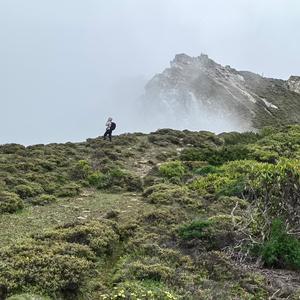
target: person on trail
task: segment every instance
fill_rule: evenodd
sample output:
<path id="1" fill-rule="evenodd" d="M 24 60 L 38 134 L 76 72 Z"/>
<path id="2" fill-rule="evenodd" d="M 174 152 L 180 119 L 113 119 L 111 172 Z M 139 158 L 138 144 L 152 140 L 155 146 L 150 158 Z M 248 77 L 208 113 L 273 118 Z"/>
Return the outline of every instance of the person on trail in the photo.
<path id="1" fill-rule="evenodd" d="M 106 130 L 104 134 L 103 138 L 105 141 L 108 134 L 108 136 L 110 141 L 112 141 L 112 131 L 115 130 L 116 126 L 116 124 L 114 123 L 112 118 L 110 117 L 109 117 L 106 123 Z"/>

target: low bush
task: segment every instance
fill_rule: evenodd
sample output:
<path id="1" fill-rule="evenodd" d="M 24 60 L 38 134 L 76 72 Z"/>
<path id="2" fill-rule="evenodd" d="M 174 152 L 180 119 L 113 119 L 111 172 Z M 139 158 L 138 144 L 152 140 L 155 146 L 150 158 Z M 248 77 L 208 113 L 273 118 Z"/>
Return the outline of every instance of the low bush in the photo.
<path id="1" fill-rule="evenodd" d="M 138 142 L 138 138 L 137 138 L 136 134 L 127 133 L 125 134 L 120 135 L 117 137 L 115 137 L 115 141 L 113 142 L 117 145 L 124 146 L 134 145 Z"/>
<path id="2" fill-rule="evenodd" d="M 174 276 L 175 270 L 168 266 L 164 265 L 160 263 L 155 263 L 140 261 L 136 260 L 138 261 L 131 262 L 127 267 L 128 267 L 126 274 L 126 278 L 142 280 L 164 281 L 168 280 L 169 279 L 173 276 Z"/>
<path id="3" fill-rule="evenodd" d="M 91 258 L 93 258 L 93 254 L 87 246 L 65 243 L 41 243 L 37 244 L 34 240 L 29 240 L 21 244 L 16 244 L 4 249 L 0 253 L 1 262 L 0 285 L 0 293 L 10 295 L 19 292 L 24 292 L 29 289 L 34 290 L 39 293 L 45 294 L 54 297 L 56 300 L 60 295 L 67 294 L 76 294 L 84 282 L 85 278 L 91 267 Z"/>
<path id="4" fill-rule="evenodd" d="M 184 129 L 183 134 L 184 132 L 184 136 L 182 139 L 182 144 L 185 145 L 191 145 L 195 147 L 215 147 L 223 145 L 223 140 L 221 139 L 213 133 L 207 131 L 193 132 Z"/>
<path id="5" fill-rule="evenodd" d="M 272 223 L 270 233 L 267 239 L 260 247 L 259 251 L 266 266 L 270 267 L 281 268 L 289 268 L 296 269 L 300 270 L 300 241 L 295 237 L 288 234 L 286 230 L 285 225 L 280 219 L 275 219 Z"/>
<path id="6" fill-rule="evenodd" d="M 40 240 L 61 241 L 80 244 L 88 246 L 96 253 L 99 255 L 102 254 L 108 254 L 112 253 L 115 246 L 119 239 L 114 223 L 108 220 L 106 221 L 94 221 L 87 223 L 71 223 L 57 228 L 51 231 L 46 232 L 42 234 L 35 237 Z"/>
<path id="7" fill-rule="evenodd" d="M 183 161 L 200 161 L 204 160 L 204 156 L 203 152 L 204 150 L 200 148 L 190 147 L 192 148 L 186 148 L 181 151 L 180 155 L 180 159 Z"/>
<path id="8" fill-rule="evenodd" d="M 210 236 L 211 232 L 210 232 L 213 222 L 208 220 L 196 220 L 184 225 L 180 227 L 179 228 L 178 232 L 180 237 L 184 239 L 202 238 L 206 238 Z"/>
<path id="9" fill-rule="evenodd" d="M 117 283 L 128 280 L 134 280 L 151 281 L 162 284 L 169 284 L 178 290 L 184 286 L 191 284 L 194 278 L 190 272 L 194 269 L 192 260 L 187 256 L 180 254 L 180 252 L 167 248 L 162 248 L 155 244 L 151 248 L 151 244 L 148 240 L 148 243 L 142 245 L 139 249 L 139 256 L 133 255 L 124 255 L 118 262 L 116 268 L 117 271 L 114 275 L 113 282 Z"/>
<path id="10" fill-rule="evenodd" d="M 14 191 L 23 199 L 29 198 L 40 194 L 44 191 L 40 184 L 31 182 L 32 183 L 17 185 L 14 189 Z"/>
<path id="11" fill-rule="evenodd" d="M 245 180 L 243 176 L 239 173 L 240 177 L 232 177 L 227 174 L 220 174 L 209 174 L 205 177 L 201 177 L 194 181 L 190 186 L 193 189 L 197 191 L 200 195 L 215 194 L 218 196 L 241 196 L 243 193 L 245 184 L 244 180 Z"/>
<path id="12" fill-rule="evenodd" d="M 235 231 L 236 227 L 240 225 L 242 220 L 239 216 L 233 217 L 230 215 L 216 215 L 207 219 L 199 220 L 195 220 L 179 227 L 177 231 L 179 236 L 184 240 L 188 240 L 188 242 L 183 242 L 180 244 L 184 247 L 189 246 L 201 246 L 202 249 L 206 249 L 208 251 L 217 250 L 221 250 L 225 247 L 231 246 L 235 243 L 238 236 Z"/>
<path id="13" fill-rule="evenodd" d="M 70 175 L 72 179 L 77 180 L 84 180 L 88 178 L 90 174 L 92 174 L 93 171 L 91 166 L 89 162 L 85 160 L 80 160 L 73 166 L 70 172 Z"/>
<path id="14" fill-rule="evenodd" d="M 250 158 L 251 156 L 251 158 L 261 162 L 265 162 L 274 164 L 275 163 L 280 159 L 280 155 L 275 151 L 272 149 L 272 145 L 271 147 L 266 147 L 264 146 L 260 147 L 256 145 L 249 146 L 249 148 L 251 152 Z"/>
<path id="15" fill-rule="evenodd" d="M 202 203 L 199 199 L 193 199 L 189 193 L 188 189 L 186 187 L 182 187 L 177 185 L 159 184 L 151 186 L 144 191 L 143 195 L 146 201 L 152 204 L 171 205 L 176 203 L 184 207 L 201 207 Z"/>
<path id="16" fill-rule="evenodd" d="M 48 194 L 53 194 L 59 189 L 61 185 L 58 183 L 56 183 L 52 181 L 48 182 L 44 182 L 43 187 L 44 192 Z"/>
<path id="17" fill-rule="evenodd" d="M 167 178 L 167 179 L 176 178 L 181 179 L 184 175 L 186 172 L 184 165 L 179 161 L 172 161 L 161 164 L 159 167 L 159 172 L 161 176 Z"/>
<path id="18" fill-rule="evenodd" d="M 91 186 L 100 187 L 101 185 L 102 180 L 105 175 L 99 171 L 97 171 L 92 173 L 88 176 L 87 180 Z"/>
<path id="19" fill-rule="evenodd" d="M 0 152 L 6 154 L 15 154 L 19 152 L 24 153 L 25 148 L 24 146 L 19 144 L 12 143 L 10 144 L 5 144 L 0 146 Z"/>
<path id="20" fill-rule="evenodd" d="M 205 161 L 214 166 L 221 165 L 225 163 L 225 162 L 237 160 L 248 159 L 250 155 L 250 151 L 247 146 L 243 145 L 227 145 L 229 146 L 224 146 L 220 148 L 189 148 L 182 150 L 180 158 L 184 161 Z"/>
<path id="21" fill-rule="evenodd" d="M 140 177 L 126 171 L 117 167 L 115 167 L 110 169 L 104 174 L 100 172 L 95 172 L 88 177 L 88 180 L 90 184 L 100 189 L 108 189 L 116 187 L 130 191 L 141 191 L 143 187 L 143 184 Z"/>
<path id="22" fill-rule="evenodd" d="M 11 213 L 15 212 L 23 208 L 23 202 L 22 200 L 17 194 L 4 191 L 0 191 L 0 213 L 6 213 L 4 212 Z"/>
<path id="23" fill-rule="evenodd" d="M 217 168 L 213 168 L 213 172 L 204 177 L 200 177 L 195 180 L 190 184 L 190 188 L 197 190 L 201 194 L 215 194 L 218 196 L 242 196 L 246 191 L 249 180 L 251 173 L 255 178 L 257 175 L 257 170 L 258 170 L 267 166 L 267 164 L 260 163 L 255 161 L 247 160 L 240 161 L 235 161 L 229 162 Z"/>
<path id="24" fill-rule="evenodd" d="M 180 131 L 169 129 L 160 129 L 162 130 L 157 130 L 157 131 L 148 135 L 148 140 L 149 142 L 163 147 L 168 146 L 173 144 L 176 145 L 180 145 L 182 144 L 182 140 L 184 136 L 184 133 Z"/>
<path id="25" fill-rule="evenodd" d="M 217 173 L 219 172 L 218 168 L 216 166 L 208 165 L 206 166 L 204 166 L 200 168 L 198 168 L 192 171 L 195 173 L 195 174 L 204 176 L 205 175 Z"/>
<path id="26" fill-rule="evenodd" d="M 165 225 L 178 224 L 186 220 L 186 216 L 182 210 L 183 209 L 171 208 L 165 208 L 167 209 L 160 208 L 162 209 L 147 210 L 149 211 L 145 212 L 139 216 L 138 220 L 140 224 L 148 226 L 151 225 L 156 226 L 161 225 Z"/>
<path id="27" fill-rule="evenodd" d="M 130 192 L 137 191 L 142 191 L 143 189 L 143 183 L 140 177 L 131 173 L 128 172 L 125 178 L 124 179 L 125 184 L 127 191 L 132 191 Z"/>
<path id="28" fill-rule="evenodd" d="M 119 239 L 118 229 L 115 222 L 104 219 L 100 220 L 83 223 L 78 222 L 64 225 L 45 232 L 36 234 L 29 239 L 23 241 L 1 249 L 0 254 L 1 265 L 0 266 L 0 294 L 3 300 L 10 295 L 29 291 L 49 296 L 53 299 L 77 299 L 80 289 L 86 284 L 86 280 L 88 276 L 94 275 L 95 263 L 98 260 L 96 256 L 108 258 L 106 256 L 112 255 L 117 246 Z"/>
<path id="29" fill-rule="evenodd" d="M 254 165 L 249 171 L 247 184 L 246 186 L 248 199 L 260 199 L 260 202 L 262 209 L 267 209 L 267 213 L 272 216 L 286 219 L 292 224 L 299 224 L 300 220 L 300 215 L 296 213 L 300 208 L 300 167 L 299 169 L 300 161 L 298 160 L 292 160 L 282 159 L 276 165 L 263 163 Z"/>
<path id="30" fill-rule="evenodd" d="M 79 195 L 81 188 L 78 184 L 74 183 L 71 183 L 64 185 L 60 187 L 59 188 L 56 192 L 56 196 L 61 197 L 73 197 Z"/>
<path id="31" fill-rule="evenodd" d="M 30 201 L 33 205 L 45 205 L 53 203 L 57 201 L 57 198 L 55 196 L 46 194 L 43 194 L 34 198 Z"/>
<path id="32" fill-rule="evenodd" d="M 230 132 L 228 133 L 223 133 L 218 136 L 222 138 L 223 138 L 225 142 L 225 145 L 248 144 L 251 144 L 256 142 L 261 136 L 260 134 L 252 132 L 245 132 L 241 133 L 237 132 Z"/>

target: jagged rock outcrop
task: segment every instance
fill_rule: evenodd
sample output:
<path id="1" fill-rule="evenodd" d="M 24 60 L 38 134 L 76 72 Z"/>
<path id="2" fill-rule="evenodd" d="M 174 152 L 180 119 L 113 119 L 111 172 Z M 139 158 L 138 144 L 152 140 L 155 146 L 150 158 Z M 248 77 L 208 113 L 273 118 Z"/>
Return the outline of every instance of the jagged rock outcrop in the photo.
<path id="1" fill-rule="evenodd" d="M 300 94 L 300 76 L 290 76 L 290 77 L 287 82 L 287 85 L 290 90 Z"/>
<path id="2" fill-rule="evenodd" d="M 300 122 L 300 77 L 293 76 L 287 81 L 276 79 L 266 78 L 248 71 L 238 71 L 228 66 L 222 66 L 203 54 L 197 57 L 191 57 L 185 54 L 178 54 L 170 64 L 170 66 L 161 73 L 154 76 L 145 87 L 145 93 L 141 100 L 144 117 L 156 127 L 175 127 L 181 129 L 187 128 L 192 129 L 207 129 L 215 131 L 248 130 L 259 128 L 265 125 Z"/>

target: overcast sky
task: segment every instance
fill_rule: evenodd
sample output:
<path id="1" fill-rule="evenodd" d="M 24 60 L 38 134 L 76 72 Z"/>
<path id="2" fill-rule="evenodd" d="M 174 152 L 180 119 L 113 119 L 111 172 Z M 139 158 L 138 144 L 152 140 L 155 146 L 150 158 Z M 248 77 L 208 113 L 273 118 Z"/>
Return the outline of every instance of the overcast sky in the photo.
<path id="1" fill-rule="evenodd" d="M 204 52 L 218 62 L 238 69 L 249 70 L 266 76 L 287 79 L 291 74 L 300 75 L 300 0 L 294 0 L 104 0 L 0 0 L 0 143 L 15 142 L 26 144 L 68 141 L 79 141 L 102 134 L 105 118 L 110 115 L 125 120 L 129 98 L 141 91 L 141 87 L 145 81 L 168 66 L 176 53 L 186 53 L 194 57 Z M 119 124 L 120 132 L 132 127 L 124 121 Z M 134 129 L 139 130 L 139 124 L 135 124 Z"/>

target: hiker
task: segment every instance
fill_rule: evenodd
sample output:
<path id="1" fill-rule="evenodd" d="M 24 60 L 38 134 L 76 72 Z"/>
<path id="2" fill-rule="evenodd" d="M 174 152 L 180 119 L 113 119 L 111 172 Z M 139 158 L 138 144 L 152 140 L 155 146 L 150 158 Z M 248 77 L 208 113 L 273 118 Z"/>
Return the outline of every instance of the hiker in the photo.
<path id="1" fill-rule="evenodd" d="M 112 141 L 112 131 L 115 130 L 116 126 L 116 124 L 111 117 L 109 117 L 106 123 L 106 130 L 103 137 L 105 141 L 108 134 L 109 137 L 109 140 Z"/>

